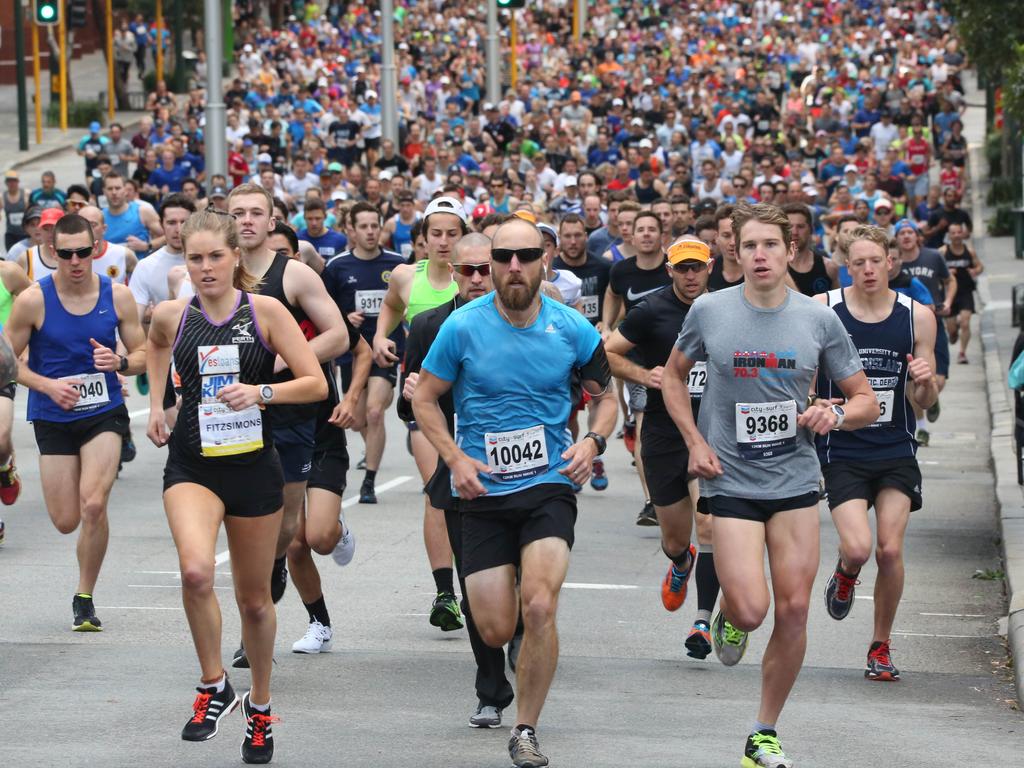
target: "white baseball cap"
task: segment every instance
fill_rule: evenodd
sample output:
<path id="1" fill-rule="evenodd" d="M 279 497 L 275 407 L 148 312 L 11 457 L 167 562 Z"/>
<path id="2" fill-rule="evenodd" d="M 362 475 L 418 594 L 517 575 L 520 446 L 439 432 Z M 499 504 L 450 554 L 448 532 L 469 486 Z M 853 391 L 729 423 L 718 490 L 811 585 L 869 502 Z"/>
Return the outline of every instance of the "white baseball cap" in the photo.
<path id="1" fill-rule="evenodd" d="M 431 215 L 435 213 L 446 213 L 458 216 L 463 223 L 466 224 L 466 215 L 465 208 L 462 202 L 451 196 L 441 196 L 430 201 L 425 210 L 423 215 L 424 221 Z"/>

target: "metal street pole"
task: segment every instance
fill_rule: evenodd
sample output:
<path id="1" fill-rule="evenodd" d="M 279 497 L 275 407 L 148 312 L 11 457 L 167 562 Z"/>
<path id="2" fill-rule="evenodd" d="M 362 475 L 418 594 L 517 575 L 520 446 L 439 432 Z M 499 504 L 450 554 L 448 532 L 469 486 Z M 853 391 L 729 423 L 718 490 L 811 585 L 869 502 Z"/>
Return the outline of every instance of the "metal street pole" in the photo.
<path id="1" fill-rule="evenodd" d="M 223 100 L 222 83 L 223 49 L 223 3 L 219 0 L 204 0 L 204 20 L 207 63 L 207 101 L 205 109 L 206 122 L 205 131 L 205 158 L 208 177 L 217 174 L 226 175 L 227 165 L 226 136 L 226 108 Z"/>
<path id="2" fill-rule="evenodd" d="M 172 90 L 176 93 L 182 93 L 185 89 L 186 77 L 183 53 L 184 17 L 182 0 L 173 0 L 173 6 L 172 10 L 174 30 L 174 70 L 172 76 Z"/>
<path id="3" fill-rule="evenodd" d="M 115 69 L 113 35 L 113 21 L 112 0 L 106 0 L 105 15 L 106 48 L 107 58 L 108 102 L 108 124 L 115 121 Z"/>
<path id="4" fill-rule="evenodd" d="M 31 27 L 31 32 L 33 56 L 33 71 L 35 95 L 34 103 L 35 125 L 35 136 L 37 145 L 42 144 L 42 135 L 43 131 L 41 72 L 39 33 L 39 26 L 34 24 Z"/>
<path id="5" fill-rule="evenodd" d="M 24 22 L 24 13 L 23 0 L 15 0 L 15 33 L 18 121 L 19 151 L 25 151 L 29 149 L 26 81 L 25 58 Z"/>
<path id="6" fill-rule="evenodd" d="M 156 57 L 155 61 L 156 71 L 156 82 L 164 80 L 163 36 L 165 25 L 164 21 L 162 0 L 156 0 L 155 15 L 156 41 Z"/>
<path id="7" fill-rule="evenodd" d="M 68 85 L 67 72 L 67 37 L 66 14 L 62 8 L 59 17 L 58 33 L 59 37 L 58 53 L 60 58 L 59 65 L 60 105 L 60 130 L 66 134 L 68 127 L 68 96 L 67 89 Z"/>
<path id="8" fill-rule="evenodd" d="M 501 90 L 501 65 L 500 42 L 498 34 L 498 13 L 496 0 L 487 0 L 486 64 L 486 90 L 487 100 L 496 103 L 500 100 Z"/>
<path id="9" fill-rule="evenodd" d="M 575 0 L 576 4 L 576 15 L 578 19 L 578 31 L 576 36 L 576 40 L 580 40 L 588 22 L 588 0 Z"/>
<path id="10" fill-rule="evenodd" d="M 393 0 L 381 0 L 382 42 L 382 65 L 380 89 L 381 104 L 382 134 L 383 138 L 389 140 L 398 146 L 397 92 L 395 58 L 394 13 Z"/>
<path id="11" fill-rule="evenodd" d="M 517 55 L 518 39 L 518 33 L 515 9 L 510 9 L 510 84 L 513 90 L 517 87 L 518 67 Z"/>

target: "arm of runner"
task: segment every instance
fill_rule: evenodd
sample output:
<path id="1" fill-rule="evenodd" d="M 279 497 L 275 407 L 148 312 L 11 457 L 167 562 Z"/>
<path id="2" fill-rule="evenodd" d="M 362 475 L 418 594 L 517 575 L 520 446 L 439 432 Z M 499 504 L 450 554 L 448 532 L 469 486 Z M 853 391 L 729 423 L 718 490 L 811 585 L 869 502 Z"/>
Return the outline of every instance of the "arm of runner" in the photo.
<path id="1" fill-rule="evenodd" d="M 368 381 L 369 375 L 372 365 L 372 351 L 367 342 L 357 332 L 357 344 L 350 349 L 353 358 L 352 367 L 352 378 L 350 384 L 341 401 L 335 408 L 329 421 L 339 427 L 354 429 L 362 429 L 366 423 L 357 417 L 358 404 Z"/>
<path id="2" fill-rule="evenodd" d="M 938 383 L 935 377 L 936 365 L 934 355 L 934 350 L 938 321 L 928 307 L 915 302 L 913 315 L 914 331 L 914 348 L 913 355 L 908 355 L 908 375 L 913 383 L 910 395 L 915 404 L 924 410 L 928 409 L 938 400 L 939 394 Z"/>
<path id="3" fill-rule="evenodd" d="M 171 350 L 186 302 L 180 299 L 161 303 L 153 311 L 146 347 L 146 370 L 148 378 L 151 383 L 149 393 L 150 407 L 147 431 L 147 436 L 158 448 L 168 443 L 169 435 L 164 411 L 163 402 L 171 359 Z"/>
<path id="4" fill-rule="evenodd" d="M 298 263 L 289 263 L 284 275 L 285 291 L 286 295 L 303 310 L 319 333 L 308 342 L 319 362 L 327 362 L 336 358 L 348 351 L 349 347 L 348 334 L 337 305 L 328 293 L 323 282 L 312 269 Z M 275 361 L 275 372 L 283 369 L 283 357 L 280 353 Z"/>
<path id="5" fill-rule="evenodd" d="M 824 258 L 824 263 L 826 271 L 830 279 L 832 288 L 836 289 L 840 287 L 840 281 L 839 277 L 840 271 L 839 265 L 831 258 Z"/>
<path id="6" fill-rule="evenodd" d="M 937 315 L 948 316 L 950 312 L 955 296 L 957 289 L 957 283 L 955 275 L 950 273 L 944 281 L 945 293 L 943 303 L 938 309 Z"/>
<path id="7" fill-rule="evenodd" d="M 4 328 L 4 332 L 16 357 L 21 358 L 29 342 L 33 329 L 41 325 L 44 315 L 44 298 L 40 289 L 32 287 L 16 299 Z M 48 396 L 59 406 L 65 410 L 73 408 L 79 397 L 78 391 L 70 382 L 47 378 L 32 371 L 29 367 L 26 360 L 22 360 L 17 372 L 16 382 Z"/>
<path id="8" fill-rule="evenodd" d="M 620 330 L 616 329 L 609 337 L 605 344 L 605 348 L 612 374 L 617 378 L 626 380 L 651 388 L 660 389 L 664 367 L 660 366 L 649 370 L 630 360 L 624 356 L 636 346 L 624 337 Z"/>
<path id="9" fill-rule="evenodd" d="M 393 270 L 377 322 L 377 326 L 373 341 L 373 360 L 380 366 L 390 366 L 398 361 L 395 342 L 388 338 L 398 326 L 407 308 L 407 303 L 403 298 L 403 292 L 411 279 L 410 266 L 402 265 Z"/>
<path id="10" fill-rule="evenodd" d="M 108 372 L 117 372 L 127 376 L 143 373 L 146 369 L 146 338 L 140 323 L 134 298 L 127 286 L 116 284 L 112 285 L 115 308 L 118 316 L 118 331 L 121 342 L 127 351 L 127 367 L 121 371 L 121 355 L 91 339 L 96 370 Z"/>
<path id="11" fill-rule="evenodd" d="M 451 388 L 452 383 L 438 377 L 426 370 L 422 369 L 413 399 L 413 411 L 421 431 L 438 451 L 439 455 L 451 471 L 453 484 L 459 496 L 464 499 L 470 500 L 487 493 L 478 476 L 480 473 L 487 474 L 491 469 L 485 464 L 466 455 L 457 445 L 449 432 L 445 418 L 438 402 L 440 397 Z"/>
<path id="12" fill-rule="evenodd" d="M 8 262 L 0 262 L 3 267 L 2 276 L 3 284 L 12 295 L 16 297 L 23 291 L 32 285 L 33 281 L 29 279 L 24 270 L 18 268 L 15 264 Z"/>
<path id="13" fill-rule="evenodd" d="M 414 420 L 411 403 L 423 360 L 429 347 L 429 340 L 425 338 L 426 326 L 425 328 L 426 315 L 421 315 L 413 320 L 406 340 L 405 355 L 399 382 L 399 389 L 400 395 L 397 405 L 397 411 L 400 418 L 407 422 Z"/>
<path id="14" fill-rule="evenodd" d="M 140 206 L 139 211 L 140 219 L 147 229 L 150 235 L 150 241 L 149 250 L 156 250 L 162 247 L 167 243 L 157 213 L 151 208 L 144 206 Z"/>
<path id="15" fill-rule="evenodd" d="M 836 382 L 847 401 L 842 405 L 844 420 L 838 428 L 845 431 L 852 431 L 873 423 L 879 418 L 879 404 L 863 370 Z M 838 418 L 831 402 L 823 399 L 819 399 L 796 418 L 798 426 L 808 429 L 816 434 L 823 435 L 837 428 Z"/>
<path id="16" fill-rule="evenodd" d="M 311 268 L 319 275 L 323 273 L 325 266 L 325 262 L 310 242 L 299 240 L 299 260 Z"/>
<path id="17" fill-rule="evenodd" d="M 723 471 L 717 456 L 698 429 L 694 418 L 687 381 L 695 361 L 686 356 L 678 347 L 674 347 L 664 369 L 661 385 L 663 400 L 669 413 L 684 439 L 690 454 L 688 469 L 690 473 L 705 478 L 711 478 L 721 475 Z"/>
<path id="18" fill-rule="evenodd" d="M 591 395 L 591 432 L 596 433 L 607 440 L 614 428 L 618 412 L 617 398 L 610 393 L 611 373 L 609 362 L 603 344 L 599 341 L 589 361 L 580 368 L 580 373 L 584 390 Z M 562 454 L 562 458 L 570 462 L 560 473 L 578 483 L 583 484 L 590 478 L 593 461 L 599 454 L 598 442 L 584 435 Z"/>
<path id="19" fill-rule="evenodd" d="M 622 297 L 614 292 L 609 284 L 606 291 L 602 309 L 602 322 L 604 326 L 603 334 L 607 336 L 615 326 L 621 312 L 623 304 Z"/>
<path id="20" fill-rule="evenodd" d="M 984 271 L 984 266 L 977 254 L 975 250 L 968 247 L 967 250 L 971 259 L 971 265 L 968 270 L 971 275 L 976 278 L 979 275 Z"/>
<path id="21" fill-rule="evenodd" d="M 294 376 L 292 381 L 273 383 L 273 403 L 290 404 L 313 403 L 324 399 L 328 392 L 327 383 L 311 345 L 307 343 L 304 334 L 283 304 L 272 298 L 253 295 L 252 299 L 257 324 L 262 331 L 271 350 L 279 353 Z M 265 381 L 259 384 L 231 384 L 218 391 L 217 399 L 236 411 L 261 403 L 260 390 Z"/>

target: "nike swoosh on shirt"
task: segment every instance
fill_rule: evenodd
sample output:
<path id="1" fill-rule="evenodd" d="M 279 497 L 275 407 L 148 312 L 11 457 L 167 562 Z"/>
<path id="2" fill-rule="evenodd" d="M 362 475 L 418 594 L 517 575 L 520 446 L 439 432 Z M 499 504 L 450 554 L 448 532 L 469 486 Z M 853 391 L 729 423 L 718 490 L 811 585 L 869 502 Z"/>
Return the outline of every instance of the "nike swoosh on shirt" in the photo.
<path id="1" fill-rule="evenodd" d="M 635 293 L 630 287 L 627 291 L 626 297 L 630 301 L 636 301 L 649 294 L 659 290 L 665 286 L 658 286 L 652 289 L 639 293 Z"/>

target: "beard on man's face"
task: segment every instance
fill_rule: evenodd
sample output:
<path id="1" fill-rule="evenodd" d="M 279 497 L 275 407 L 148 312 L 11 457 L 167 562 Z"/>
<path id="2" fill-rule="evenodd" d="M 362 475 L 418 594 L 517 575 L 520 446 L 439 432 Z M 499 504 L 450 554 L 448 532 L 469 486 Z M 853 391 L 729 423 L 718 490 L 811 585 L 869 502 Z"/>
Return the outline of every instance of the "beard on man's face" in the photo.
<path id="1" fill-rule="evenodd" d="M 495 284 L 498 295 L 503 305 L 508 309 L 514 311 L 523 311 L 531 305 L 539 290 L 542 279 L 541 271 L 537 270 L 535 276 L 531 277 L 521 272 L 516 274 L 507 273 L 501 278 L 495 276 Z"/>

